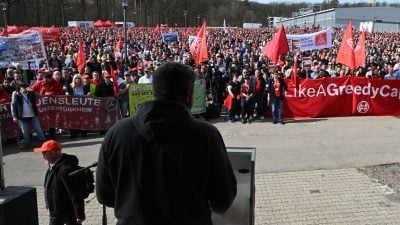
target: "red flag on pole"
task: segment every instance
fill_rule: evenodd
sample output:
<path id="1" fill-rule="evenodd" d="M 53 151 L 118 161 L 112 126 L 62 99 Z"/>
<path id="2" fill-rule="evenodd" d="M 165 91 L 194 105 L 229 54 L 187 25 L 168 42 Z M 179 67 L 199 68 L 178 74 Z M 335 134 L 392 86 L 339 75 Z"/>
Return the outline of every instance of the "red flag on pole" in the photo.
<path id="1" fill-rule="evenodd" d="M 115 74 L 114 70 L 112 66 L 110 66 L 110 72 L 113 80 L 114 90 L 114 96 L 118 96 L 118 80 Z"/>
<path id="2" fill-rule="evenodd" d="M 275 64 L 277 63 L 280 55 L 285 55 L 288 51 L 289 53 L 289 48 L 286 36 L 285 30 L 283 24 L 278 30 L 277 32 L 270 42 L 269 42 L 264 46 L 262 50 L 265 55 Z"/>
<path id="3" fill-rule="evenodd" d="M 355 57 L 353 49 L 354 47 L 354 41 L 352 35 L 352 20 L 350 20 L 347 26 L 345 31 L 339 48 L 338 53 L 336 60 L 338 62 L 343 64 L 347 66 L 351 69 L 355 69 Z"/>
<path id="4" fill-rule="evenodd" d="M 120 53 L 122 45 L 122 38 L 120 35 L 118 42 L 116 44 L 114 51 L 114 55 L 117 55 L 115 54 Z"/>
<path id="5" fill-rule="evenodd" d="M 207 42 L 206 37 L 206 23 L 205 21 L 197 34 L 196 38 L 195 38 L 190 46 L 190 51 L 195 61 L 195 63 L 199 64 L 204 61 L 208 60 Z"/>
<path id="6" fill-rule="evenodd" d="M 159 25 L 157 24 L 156 28 L 154 30 L 155 33 L 160 33 L 161 29 Z"/>
<path id="7" fill-rule="evenodd" d="M 365 51 L 365 32 L 363 31 L 360 36 L 357 44 L 354 51 L 355 59 L 355 67 L 356 67 L 360 66 L 365 65 L 366 52 Z"/>
<path id="8" fill-rule="evenodd" d="M 76 65 L 77 63 L 78 70 L 82 70 L 84 69 L 86 64 L 85 59 L 85 57 L 83 47 L 83 42 L 81 38 L 79 42 L 79 46 L 77 60 Z"/>
<path id="9" fill-rule="evenodd" d="M 191 34 L 192 32 L 190 28 L 187 28 L 185 35 L 187 36 Z"/>

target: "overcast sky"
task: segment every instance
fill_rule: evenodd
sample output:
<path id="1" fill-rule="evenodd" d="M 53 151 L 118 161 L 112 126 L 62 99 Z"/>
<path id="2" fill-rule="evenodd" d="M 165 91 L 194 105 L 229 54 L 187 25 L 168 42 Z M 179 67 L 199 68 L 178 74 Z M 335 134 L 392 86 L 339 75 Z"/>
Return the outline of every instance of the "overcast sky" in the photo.
<path id="1" fill-rule="evenodd" d="M 254 1 L 262 3 L 279 2 L 286 2 L 291 3 L 289 2 L 297 3 L 306 2 L 317 3 L 321 3 L 324 1 L 322 0 L 293 0 L 287 1 L 269 0 L 251 0 L 249 1 Z M 370 3 L 373 1 L 359 0 L 339 0 L 340 3 L 344 3 L 365 2 Z M 387 0 L 379 1 L 381 0 L 376 0 L 376 2 L 380 2 L 395 3 L 399 3 L 400 1 L 400 0 Z"/>

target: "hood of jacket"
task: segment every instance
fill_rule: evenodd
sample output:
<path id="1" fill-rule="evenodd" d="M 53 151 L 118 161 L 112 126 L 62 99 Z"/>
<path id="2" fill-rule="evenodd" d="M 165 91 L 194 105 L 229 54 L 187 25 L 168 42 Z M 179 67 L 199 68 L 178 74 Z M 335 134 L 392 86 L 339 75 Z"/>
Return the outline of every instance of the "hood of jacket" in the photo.
<path id="1" fill-rule="evenodd" d="M 182 132 L 181 129 L 187 121 L 193 119 L 189 108 L 182 104 L 174 102 L 164 101 L 159 101 L 157 100 L 144 103 L 140 107 L 137 114 L 134 119 L 134 123 L 138 131 L 142 137 L 149 141 L 156 140 L 165 139 L 172 136 L 176 135 L 178 132 Z"/>

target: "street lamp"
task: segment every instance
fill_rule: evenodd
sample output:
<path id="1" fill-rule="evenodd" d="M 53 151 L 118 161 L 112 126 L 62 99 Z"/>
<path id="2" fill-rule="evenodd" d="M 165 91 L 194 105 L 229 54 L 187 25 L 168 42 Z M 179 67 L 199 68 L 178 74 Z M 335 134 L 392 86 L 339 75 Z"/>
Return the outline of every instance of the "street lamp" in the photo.
<path id="1" fill-rule="evenodd" d="M 200 25 L 199 26 L 200 22 L 200 15 L 197 15 L 197 21 L 198 19 L 197 23 L 198 21 L 198 28 Z"/>
<path id="2" fill-rule="evenodd" d="M 7 29 L 7 19 L 6 14 L 7 8 L 7 4 L 5 1 L 3 4 L 2 2 L 2 7 L 4 19 L 4 28 Z"/>
<path id="3" fill-rule="evenodd" d="M 187 12 L 188 14 L 187 10 L 184 10 L 184 25 L 185 29 L 187 25 Z"/>
<path id="4" fill-rule="evenodd" d="M 124 62 L 125 70 L 127 70 L 128 66 L 128 49 L 127 32 L 126 15 L 126 10 L 128 6 L 128 0 L 122 0 L 123 16 L 123 20 L 124 38 L 124 45 L 125 43 L 124 50 Z"/>

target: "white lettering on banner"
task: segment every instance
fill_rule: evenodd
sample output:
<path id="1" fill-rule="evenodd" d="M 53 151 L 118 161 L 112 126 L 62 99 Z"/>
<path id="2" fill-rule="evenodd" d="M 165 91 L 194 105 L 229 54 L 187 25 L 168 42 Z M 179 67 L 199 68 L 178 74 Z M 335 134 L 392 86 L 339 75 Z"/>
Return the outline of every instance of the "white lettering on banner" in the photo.
<path id="1" fill-rule="evenodd" d="M 61 97 L 50 96 L 46 96 L 39 99 L 39 105 L 45 105 L 54 104 L 59 105 L 78 106 L 95 106 L 100 107 L 101 100 L 99 99 L 91 98 L 79 97 L 75 98 Z"/>
<path id="2" fill-rule="evenodd" d="M 310 98 L 322 96 L 327 97 L 325 96 L 329 96 L 352 95 L 352 94 L 359 95 L 370 96 L 371 99 L 375 99 L 378 95 L 382 97 L 389 97 L 396 98 L 400 100 L 400 89 L 392 88 L 388 85 L 384 85 L 381 87 L 373 87 L 369 82 L 367 86 L 355 85 L 356 86 L 348 85 L 343 85 L 339 86 L 334 83 L 329 83 L 326 87 L 322 84 L 315 88 L 305 88 L 300 84 L 298 88 L 294 88 L 294 95 L 292 96 L 288 95 L 287 97 L 295 97 L 304 98 L 308 97 Z"/>
<path id="3" fill-rule="evenodd" d="M 73 107 L 57 106 L 45 106 L 43 107 L 39 107 L 39 110 L 41 113 L 46 111 L 50 111 L 67 112 L 79 112 L 86 113 L 90 113 L 94 110 L 91 108 L 84 108 L 86 107 L 78 108 Z"/>

